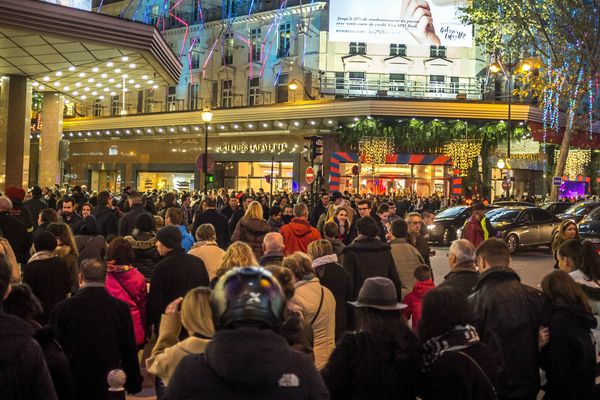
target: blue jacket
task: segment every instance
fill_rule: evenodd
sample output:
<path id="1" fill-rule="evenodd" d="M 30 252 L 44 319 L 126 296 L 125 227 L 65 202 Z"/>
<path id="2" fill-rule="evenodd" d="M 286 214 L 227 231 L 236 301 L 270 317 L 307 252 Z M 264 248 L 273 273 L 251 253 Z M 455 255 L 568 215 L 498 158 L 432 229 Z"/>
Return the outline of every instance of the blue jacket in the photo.
<path id="1" fill-rule="evenodd" d="M 186 227 L 182 225 L 177 226 L 180 231 L 182 235 L 182 246 L 187 254 L 194 244 L 194 239 L 192 235 L 188 233 Z"/>

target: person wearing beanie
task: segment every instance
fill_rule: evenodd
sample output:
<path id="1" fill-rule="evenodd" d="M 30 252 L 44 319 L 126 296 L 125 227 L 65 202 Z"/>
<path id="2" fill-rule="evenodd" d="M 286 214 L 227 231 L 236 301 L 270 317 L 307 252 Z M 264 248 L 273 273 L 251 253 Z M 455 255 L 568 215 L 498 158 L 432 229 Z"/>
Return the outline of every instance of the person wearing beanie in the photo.
<path id="1" fill-rule="evenodd" d="M 34 186 L 31 191 L 32 198 L 29 200 L 24 202 L 23 206 L 28 209 L 32 217 L 33 221 L 34 229 L 38 227 L 38 218 L 42 210 L 49 208 L 43 198 L 43 192 L 39 186 Z"/>
<path id="2" fill-rule="evenodd" d="M 39 299 L 42 305 L 43 311 L 37 318 L 38 322 L 43 325 L 47 323 L 54 306 L 67 297 L 70 291 L 71 287 L 70 271 L 65 261 L 54 252 L 57 246 L 57 239 L 53 234 L 47 231 L 42 231 L 36 235 L 33 246 L 35 252 L 23 269 L 23 282 L 30 286 L 33 292 Z"/>
<path id="3" fill-rule="evenodd" d="M 133 266 L 139 270 L 146 279 L 146 283 L 150 283 L 155 266 L 161 259 L 156 246 L 156 230 L 154 217 L 148 213 L 140 213 L 135 219 L 133 232 L 128 236 L 124 236 L 131 244 L 134 251 Z"/>
<path id="4" fill-rule="evenodd" d="M 182 297 L 190 290 L 199 286 L 209 286 L 209 277 L 204 262 L 200 259 L 186 253 L 181 244 L 182 238 L 181 232 L 176 226 L 168 225 L 161 229 L 156 236 L 156 248 L 163 259 L 156 264 L 151 282 L 147 305 L 147 321 L 149 329 L 153 324 L 155 330 L 158 331 L 161 315 L 167 305 L 177 298 Z"/>

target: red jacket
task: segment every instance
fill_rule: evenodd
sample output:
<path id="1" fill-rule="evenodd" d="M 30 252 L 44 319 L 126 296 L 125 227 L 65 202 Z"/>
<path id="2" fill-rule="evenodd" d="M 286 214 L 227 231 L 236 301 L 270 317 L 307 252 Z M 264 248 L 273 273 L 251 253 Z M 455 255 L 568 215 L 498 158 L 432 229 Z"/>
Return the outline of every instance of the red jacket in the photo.
<path id="1" fill-rule="evenodd" d="M 280 229 L 280 233 L 283 237 L 285 246 L 284 255 L 287 256 L 292 254 L 297 251 L 305 252 L 306 254 L 308 245 L 312 242 L 321 239 L 320 233 L 314 228 L 310 224 L 306 219 L 297 218 L 293 218 L 290 223 L 285 225 Z"/>
<path id="2" fill-rule="evenodd" d="M 419 321 L 421 317 L 422 301 L 426 294 L 435 287 L 433 280 L 428 280 L 424 281 L 414 283 L 412 292 L 406 295 L 403 301 L 408 307 L 401 311 L 407 320 L 412 316 L 412 326 L 413 330 L 416 330 Z"/>

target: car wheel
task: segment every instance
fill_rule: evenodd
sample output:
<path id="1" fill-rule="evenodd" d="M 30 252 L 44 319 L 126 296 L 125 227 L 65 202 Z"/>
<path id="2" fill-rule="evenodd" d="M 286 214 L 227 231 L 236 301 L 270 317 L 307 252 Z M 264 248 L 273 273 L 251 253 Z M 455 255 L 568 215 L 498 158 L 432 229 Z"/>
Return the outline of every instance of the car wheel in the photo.
<path id="1" fill-rule="evenodd" d="M 512 256 L 517 250 L 519 246 L 519 240 L 516 234 L 511 234 L 506 238 L 506 242 L 510 253 Z"/>
<path id="2" fill-rule="evenodd" d="M 442 244 L 445 246 L 449 246 L 451 243 L 455 235 L 450 228 L 446 228 L 443 233 L 442 238 Z"/>

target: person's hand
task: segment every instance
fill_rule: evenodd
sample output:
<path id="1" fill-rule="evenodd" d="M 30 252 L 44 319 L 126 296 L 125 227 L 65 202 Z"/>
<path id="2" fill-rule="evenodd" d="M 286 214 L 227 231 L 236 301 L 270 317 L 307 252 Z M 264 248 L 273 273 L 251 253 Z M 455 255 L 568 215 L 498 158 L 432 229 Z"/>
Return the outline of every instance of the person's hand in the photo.
<path id="1" fill-rule="evenodd" d="M 401 19 L 408 21 L 417 21 L 416 29 L 411 29 L 407 31 L 416 39 L 419 44 L 441 45 L 440 38 L 436 35 L 429 3 L 424 0 L 404 0 L 403 3 L 401 15 Z"/>
<path id="2" fill-rule="evenodd" d="M 539 328 L 538 335 L 538 343 L 539 349 L 540 349 L 546 345 L 547 345 L 550 339 L 550 335 L 549 328 L 543 326 Z"/>
<path id="3" fill-rule="evenodd" d="M 181 303 L 183 300 L 183 299 L 181 296 L 173 301 L 167 306 L 165 310 L 165 314 L 174 314 L 179 312 L 179 308 Z"/>

